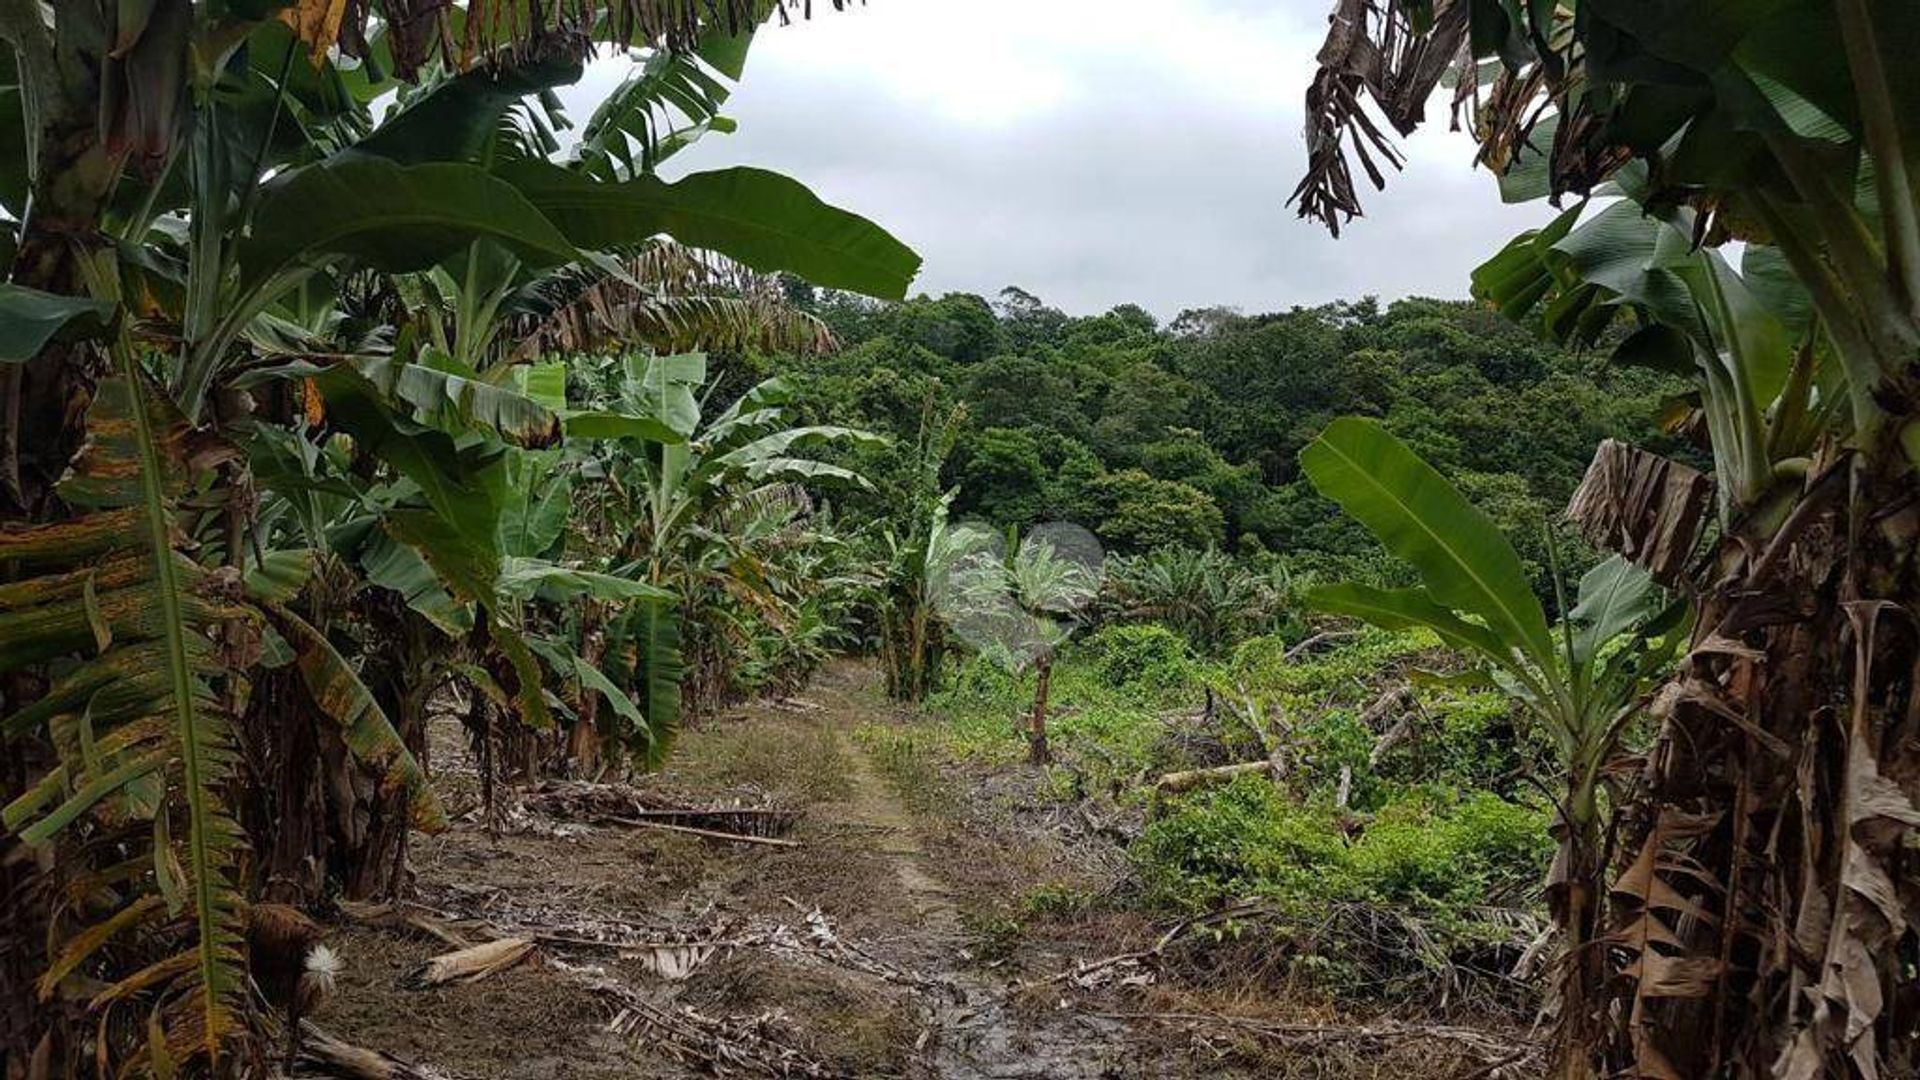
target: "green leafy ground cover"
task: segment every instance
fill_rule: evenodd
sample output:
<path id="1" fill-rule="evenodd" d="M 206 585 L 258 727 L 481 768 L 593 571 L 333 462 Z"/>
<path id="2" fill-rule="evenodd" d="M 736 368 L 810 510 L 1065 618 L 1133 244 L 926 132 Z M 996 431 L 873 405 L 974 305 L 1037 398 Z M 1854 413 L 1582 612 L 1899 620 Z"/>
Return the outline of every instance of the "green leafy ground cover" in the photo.
<path id="1" fill-rule="evenodd" d="M 1289 970 L 1336 990 L 1378 989 L 1380 965 L 1396 969 L 1389 986 L 1408 995 L 1431 992 L 1433 976 L 1466 967 L 1501 978 L 1541 916 L 1540 885 L 1552 852 L 1547 805 L 1526 781 L 1529 739 L 1498 692 L 1442 685 L 1419 674 L 1448 660 L 1427 635 L 1365 630 L 1285 660 L 1292 643 L 1278 637 L 1252 638 L 1218 660 L 1196 657 L 1179 636 L 1155 624 L 1114 624 L 1070 645 L 1055 662 L 1049 735 L 1059 761 L 1046 770 L 1044 790 L 1054 800 L 1107 799 L 1141 823 L 1126 852 L 1132 870 L 1125 888 L 1097 898 L 1044 885 L 1020 900 L 1008 923 L 1106 904 L 1171 920 L 1254 901 L 1260 918 L 1224 932 L 1229 939 L 1258 934 L 1290 958 Z M 935 724 L 868 727 L 863 736 L 899 787 L 949 811 L 957 793 L 940 778 L 942 760 L 997 770 L 1024 769 L 1026 742 L 1018 725 L 1031 701 L 1033 679 L 976 659 L 961 663 L 945 688 L 928 701 Z M 1154 791 L 1154 781 L 1170 772 L 1259 758 L 1264 749 L 1236 711 L 1248 702 L 1283 723 L 1290 768 L 1282 781 L 1260 771 L 1168 796 Z M 1370 762 L 1387 720 L 1362 718 L 1386 688 L 1411 687 L 1400 714 L 1410 715 L 1413 732 Z M 1344 771 L 1348 803 L 1337 804 Z"/>

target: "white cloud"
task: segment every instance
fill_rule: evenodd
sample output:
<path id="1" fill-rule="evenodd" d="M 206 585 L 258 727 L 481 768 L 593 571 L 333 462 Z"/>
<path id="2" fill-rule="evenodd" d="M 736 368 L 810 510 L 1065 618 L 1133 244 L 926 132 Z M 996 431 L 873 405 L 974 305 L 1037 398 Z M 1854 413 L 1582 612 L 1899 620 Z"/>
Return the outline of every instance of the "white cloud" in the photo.
<path id="1" fill-rule="evenodd" d="M 1372 294 L 1464 296 L 1470 269 L 1516 231 L 1545 219 L 1545 208 L 1500 206 L 1490 177 L 1469 170 L 1473 150 L 1466 137 L 1445 132 L 1444 108 L 1405 147 L 1411 162 L 1337 243 L 1283 205 L 1302 167 L 1301 99 L 1325 25 L 1324 0 L 887 0 L 836 13 L 819 0 L 813 21 L 762 30 L 728 113 L 741 122 L 738 135 L 709 138 L 675 162 L 684 169 L 748 163 L 788 172 L 828 199 L 880 221 L 926 257 L 918 288 L 992 293 L 1012 282 L 1074 312 L 1093 312 L 1130 300 L 1168 317 L 1185 307 L 1224 303 L 1259 311 Z"/>

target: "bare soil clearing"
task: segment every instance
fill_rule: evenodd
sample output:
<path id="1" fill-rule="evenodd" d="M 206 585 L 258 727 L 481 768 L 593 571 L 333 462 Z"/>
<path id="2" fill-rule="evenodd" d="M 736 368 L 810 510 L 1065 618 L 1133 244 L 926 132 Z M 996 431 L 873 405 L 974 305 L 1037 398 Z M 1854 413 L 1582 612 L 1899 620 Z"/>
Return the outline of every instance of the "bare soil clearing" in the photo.
<path id="1" fill-rule="evenodd" d="M 339 992 L 315 1019 L 333 1037 L 420 1064 L 424 1075 L 463 1078 L 641 1078 L 713 1075 L 982 1078 L 1503 1076 L 1478 1030 L 1446 1031 L 1337 1014 L 1318 1000 L 1281 994 L 1255 953 L 1212 952 L 1204 963 L 1111 958 L 1152 951 L 1168 927 L 1109 904 L 1032 905 L 1032 890 L 1079 898 L 1114 890 L 1125 872 L 1118 848 L 1082 823 L 1066 829 L 1038 774 L 946 764 L 913 776 L 877 762 L 856 735 L 863 726 L 933 723 L 883 701 L 871 669 L 847 663 L 828 672 L 801 699 L 757 704 L 686 733 L 670 768 L 643 788 L 702 805 L 767 802 L 801 812 L 782 846 L 730 841 L 552 811 L 566 800 L 535 793 L 514 798 L 498 842 L 489 839 L 475 804 L 476 785 L 456 729 L 436 741 L 437 771 L 460 823 L 446 834 L 416 840 L 417 902 L 384 912 L 347 911 L 331 936 L 346 961 Z M 536 946 L 527 960 L 473 981 L 420 987 L 417 970 L 453 946 L 428 929 L 471 942 L 525 936 Z"/>

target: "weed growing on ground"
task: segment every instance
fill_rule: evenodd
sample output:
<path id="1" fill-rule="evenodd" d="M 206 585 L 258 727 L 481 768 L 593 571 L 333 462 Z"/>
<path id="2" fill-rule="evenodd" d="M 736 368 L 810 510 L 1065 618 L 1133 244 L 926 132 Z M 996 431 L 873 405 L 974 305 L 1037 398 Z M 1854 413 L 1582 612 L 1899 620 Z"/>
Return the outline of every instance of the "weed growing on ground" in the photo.
<path id="1" fill-rule="evenodd" d="M 1439 678 L 1449 660 L 1430 634 L 1363 630 L 1296 652 L 1299 641 L 1272 636 L 1249 639 L 1220 663 L 1196 660 L 1176 634 L 1154 625 L 1110 626 L 1062 652 L 1054 667 L 1051 735 L 1060 761 L 1044 790 L 1065 801 L 1106 793 L 1149 810 L 1147 825 L 1129 849 L 1138 887 L 1118 900 L 1169 916 L 1199 914 L 1251 898 L 1267 910 L 1258 928 L 1240 926 L 1207 947 L 1237 949 L 1248 932 L 1287 955 L 1287 976 L 1348 993 L 1425 994 L 1469 969 L 1510 997 L 1518 991 L 1495 975 L 1512 962 L 1518 929 L 1533 925 L 1551 844 L 1548 813 L 1520 782 L 1533 749 L 1501 694 Z M 999 766 L 1019 760 L 1023 747 L 1017 726 L 1032 692 L 1025 680 L 978 661 L 962 663 L 931 706 L 945 721 L 936 738 L 888 749 L 905 775 L 931 767 L 910 754 L 972 756 Z M 1261 757 L 1270 749 L 1227 712 L 1251 701 L 1282 743 L 1290 768 L 1284 784 L 1257 773 L 1167 799 L 1151 797 L 1151 781 L 1169 771 Z M 1020 897 L 1009 923 L 1116 902 L 1116 896 L 1056 895 L 1043 887 Z M 1368 708 L 1401 686 L 1412 696 L 1369 718 Z M 1407 730 L 1383 744 L 1383 732 L 1403 717 Z"/>
<path id="2" fill-rule="evenodd" d="M 911 810 L 926 814 L 943 812 L 951 806 L 952 793 L 938 766 L 944 751 L 942 733 L 925 729 L 883 724 L 866 724 L 855 730 L 854 736 Z"/>

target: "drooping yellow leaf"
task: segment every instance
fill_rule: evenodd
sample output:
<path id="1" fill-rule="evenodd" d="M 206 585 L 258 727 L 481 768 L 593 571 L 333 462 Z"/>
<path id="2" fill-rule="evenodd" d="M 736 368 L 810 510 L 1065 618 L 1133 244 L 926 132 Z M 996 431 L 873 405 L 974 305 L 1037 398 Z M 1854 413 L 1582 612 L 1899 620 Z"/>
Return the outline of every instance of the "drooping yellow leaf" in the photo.
<path id="1" fill-rule="evenodd" d="M 174 954 L 162 960 L 147 966 L 99 991 L 89 1002 L 89 1009 L 98 1010 L 113 1002 L 127 998 L 157 984 L 162 983 L 185 974 L 194 968 L 197 958 L 192 951 Z"/>
<path id="2" fill-rule="evenodd" d="M 148 1023 L 148 1045 L 153 1075 L 158 1080 L 172 1080 L 177 1070 L 172 1053 L 167 1044 L 166 1034 L 159 1007 L 149 1012 Z"/>
<path id="3" fill-rule="evenodd" d="M 49 1000 L 65 977 L 119 932 L 136 923 L 161 906 L 159 897 L 145 895 L 110 917 L 80 932 L 65 942 L 58 955 L 54 957 L 39 980 L 38 991 L 42 1001 Z"/>
<path id="4" fill-rule="evenodd" d="M 317 69 L 324 61 L 328 52 L 337 41 L 347 4 L 346 0 L 296 0 L 293 4 L 281 12 L 280 19 L 292 28 L 297 38 L 307 46 L 313 66 Z"/>

